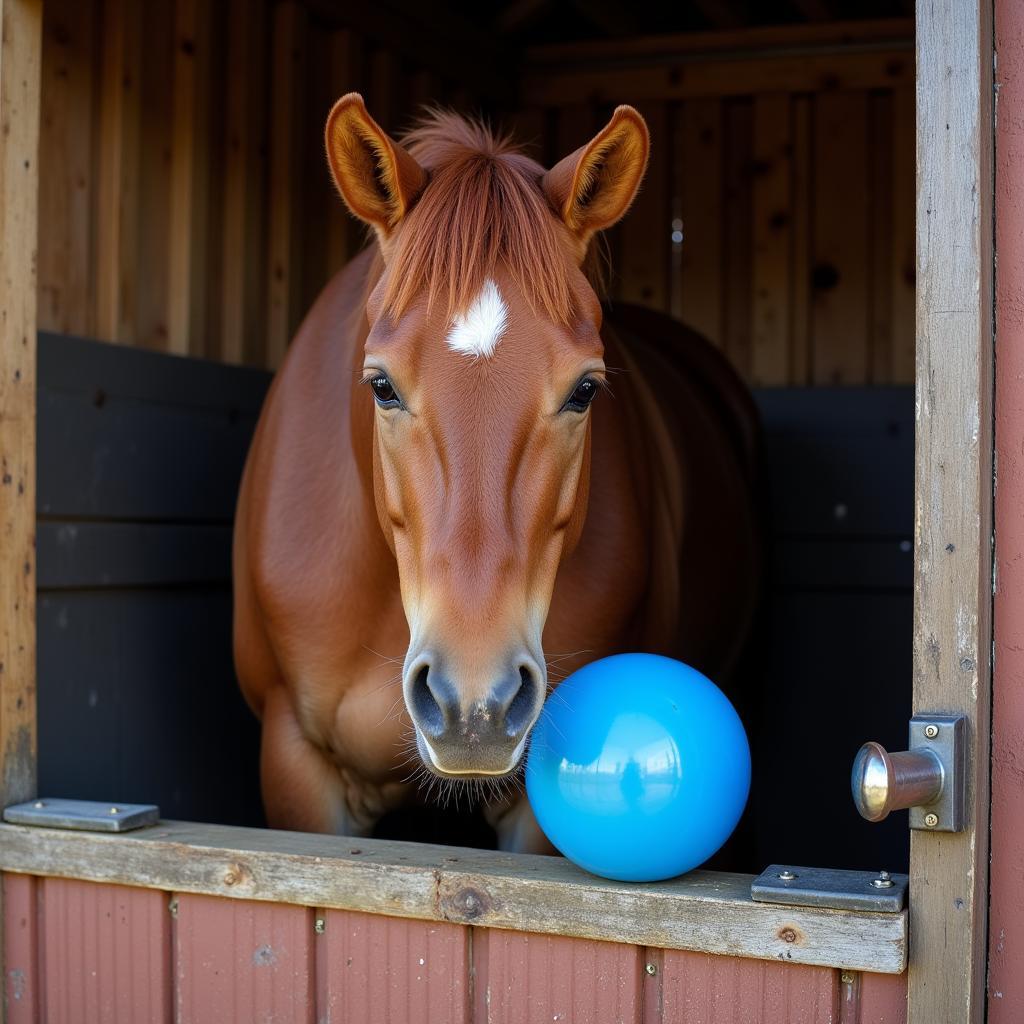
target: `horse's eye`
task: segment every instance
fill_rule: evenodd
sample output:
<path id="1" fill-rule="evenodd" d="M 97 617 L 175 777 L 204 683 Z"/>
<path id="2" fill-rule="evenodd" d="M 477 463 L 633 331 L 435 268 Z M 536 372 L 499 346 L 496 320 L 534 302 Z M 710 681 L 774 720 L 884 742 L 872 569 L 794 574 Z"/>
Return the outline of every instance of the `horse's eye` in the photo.
<path id="1" fill-rule="evenodd" d="M 589 407 L 598 390 L 598 382 L 591 378 L 585 378 L 578 383 L 563 408 L 576 412 L 583 412 Z"/>
<path id="2" fill-rule="evenodd" d="M 398 397 L 392 384 L 387 376 L 383 374 L 377 374 L 372 377 L 369 382 L 377 403 L 383 407 L 390 407 L 399 404 Z"/>

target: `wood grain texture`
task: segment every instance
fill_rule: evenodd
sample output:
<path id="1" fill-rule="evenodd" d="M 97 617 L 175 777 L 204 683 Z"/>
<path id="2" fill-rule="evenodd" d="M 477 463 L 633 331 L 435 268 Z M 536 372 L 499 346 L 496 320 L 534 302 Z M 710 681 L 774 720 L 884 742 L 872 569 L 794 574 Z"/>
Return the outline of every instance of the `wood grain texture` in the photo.
<path id="1" fill-rule="evenodd" d="M 102 886 L 75 880 L 47 878 L 38 880 L 41 888 L 39 919 L 42 999 L 41 1018 L 49 1024 L 169 1024 L 171 1018 L 170 957 L 170 921 L 165 893 L 124 886 Z"/>
<path id="2" fill-rule="evenodd" d="M 473 947 L 475 1024 L 533 1024 L 542 1020 L 570 1024 L 641 1024 L 644 949 L 613 942 L 592 942 L 560 936 L 530 934 L 508 931 L 475 929 Z"/>
<path id="3" fill-rule="evenodd" d="M 0 672 L 0 801 L 3 805 L 34 797 L 36 781 L 35 648 L 35 453 L 37 293 L 38 166 L 42 29 L 42 4 L 37 0 L 4 0 L 0 7 L 0 123 L 4 135 L 0 147 L 0 411 Z"/>
<path id="4" fill-rule="evenodd" d="M 721 101 L 713 98 L 688 101 L 684 104 L 676 129 L 681 135 L 681 191 L 683 231 L 680 258 L 680 271 L 682 275 L 682 319 L 718 347 L 724 346 L 723 313 L 723 240 L 722 236 L 723 118 Z"/>
<path id="5" fill-rule="evenodd" d="M 915 325 L 915 93 L 911 86 L 894 89 L 892 96 L 892 178 L 891 243 L 892 247 L 891 316 L 891 351 L 890 377 L 893 382 L 903 383 L 912 380 L 914 375 L 916 340 Z"/>
<path id="6" fill-rule="evenodd" d="M 169 235 L 169 256 L 167 302 L 168 350 L 178 354 L 202 354 L 205 337 L 207 288 L 209 268 L 208 233 L 210 174 L 209 104 L 207 95 L 211 64 L 212 10 L 200 0 L 177 0 L 175 11 L 174 92 Z"/>
<path id="7" fill-rule="evenodd" d="M 320 914 L 324 930 L 317 938 L 317 1024 L 345 1024 L 356 1021 L 362 1024 L 390 1024 L 395 1020 L 408 1024 L 467 1024 L 470 1020 L 470 954 L 469 927 L 437 922 L 415 921 L 329 909 Z"/>
<path id="8" fill-rule="evenodd" d="M 992 567 L 992 274 L 992 65 L 991 6 L 984 3 L 932 4 L 921 0 L 917 10 L 917 154 L 917 382 L 913 711 L 963 712 L 968 716 L 970 744 L 965 831 L 958 833 L 911 832 L 910 875 L 917 883 L 910 905 L 914 950 L 909 972 L 909 1022 L 931 1024 L 935 1021 L 980 1022 L 985 1014 L 985 993 L 988 862 Z"/>
<path id="9" fill-rule="evenodd" d="M 813 53 L 772 56 L 756 60 L 731 58 L 664 61 L 659 66 L 621 67 L 613 66 L 558 69 L 545 67 L 542 73 L 528 69 L 523 78 L 522 99 L 531 104 L 573 103 L 588 99 L 593 102 L 615 102 L 625 96 L 635 101 L 664 101 L 708 96 L 723 97 L 747 96 L 761 92 L 819 92 L 826 88 L 848 90 L 891 87 L 900 82 L 913 81 L 914 64 L 909 54 L 903 46 L 887 51 Z"/>
<path id="10" fill-rule="evenodd" d="M 264 247 L 264 217 L 263 200 L 266 184 L 266 151 L 265 112 L 268 40 L 265 5 L 247 0 L 231 0 L 228 31 L 223 164 L 223 215 L 219 353 L 223 361 L 231 363 L 258 362 L 262 359 L 263 264 L 259 256 Z"/>
<path id="11" fill-rule="evenodd" d="M 696 952 L 665 951 L 658 966 L 658 1002 L 664 1022 L 684 1021 L 688 1024 L 739 1024 L 744 1021 L 755 1021 L 759 1024 L 816 1024 L 836 1020 L 839 994 L 837 972 L 821 967 L 805 967 L 784 963 L 742 961 Z"/>
<path id="12" fill-rule="evenodd" d="M 815 384 L 832 385 L 866 381 L 867 377 L 868 303 L 868 282 L 867 93 L 858 91 L 820 95 L 815 99 L 812 270 L 812 303 L 813 377 Z"/>
<path id="13" fill-rule="evenodd" d="M 753 231 L 751 380 L 758 386 L 782 385 L 792 380 L 790 361 L 791 338 L 792 260 L 792 140 L 791 99 L 789 94 L 758 96 L 754 102 L 752 207 Z"/>
<path id="14" fill-rule="evenodd" d="M 37 896 L 39 880 L 33 877 L 5 874 L 2 879 L 3 943 L 4 1011 L 6 1024 L 40 1024 L 40 989 Z"/>
<path id="15" fill-rule="evenodd" d="M 734 367 L 746 378 L 750 377 L 752 314 L 751 304 L 752 256 L 750 241 L 752 237 L 753 123 L 753 105 L 750 99 L 730 100 L 724 107 L 724 143 L 726 159 L 724 175 L 724 214 L 720 229 L 724 247 L 722 269 L 725 303 L 723 317 L 723 347 Z"/>
<path id="16" fill-rule="evenodd" d="M 300 210 L 301 142 L 297 128 L 302 120 L 294 115 L 303 102 L 302 71 L 304 65 L 307 23 L 305 9 L 297 2 L 287 2 L 274 7 L 271 35 L 272 41 L 269 184 L 268 215 L 266 365 L 276 369 L 281 363 L 299 316 L 298 302 L 301 286 Z"/>
<path id="17" fill-rule="evenodd" d="M 187 893 L 175 895 L 174 962 L 175 1024 L 242 1024 L 259 1021 L 285 1021 L 289 1024 L 312 1024 L 315 1018 L 314 988 L 313 915 L 309 908 L 227 900 Z M 164 915 L 168 914 L 163 896 Z"/>
<path id="18" fill-rule="evenodd" d="M 97 141 L 96 282 L 95 335 L 103 340 L 134 342 L 138 289 L 145 286 L 139 279 L 138 243 L 139 181 L 142 122 L 142 7 L 131 0 L 111 0 L 103 5 L 100 94 Z"/>
<path id="19" fill-rule="evenodd" d="M 48 0 L 44 12 L 39 177 L 39 199 L 44 225 L 39 237 L 39 328 L 81 334 L 92 333 L 92 262 L 91 255 L 94 196 L 93 168 L 94 146 L 93 116 L 98 75 L 96 0 Z"/>
<path id="20" fill-rule="evenodd" d="M 995 430 L 997 473 L 995 501 L 996 591 L 994 597 L 994 644 L 991 841 L 991 886 L 989 908 L 988 1024 L 1011 1024 L 1024 1019 L 1024 891 L 1021 852 L 1024 847 L 1024 770 L 1024 519 L 1024 453 L 1020 444 L 1024 433 L 1024 199 L 1024 8 L 1011 0 L 998 0 L 995 6 L 997 101 L 995 160 L 996 301 Z"/>
<path id="21" fill-rule="evenodd" d="M 164 821 L 160 826 L 117 837 L 0 825 L 0 869 L 132 884 L 155 888 L 535 932 L 849 968 L 900 973 L 906 962 L 906 914 L 854 913 L 753 903 L 749 894 L 751 876 L 698 871 L 671 882 L 634 886 L 597 879 L 562 859 L 360 839 L 358 848 L 345 838 Z"/>

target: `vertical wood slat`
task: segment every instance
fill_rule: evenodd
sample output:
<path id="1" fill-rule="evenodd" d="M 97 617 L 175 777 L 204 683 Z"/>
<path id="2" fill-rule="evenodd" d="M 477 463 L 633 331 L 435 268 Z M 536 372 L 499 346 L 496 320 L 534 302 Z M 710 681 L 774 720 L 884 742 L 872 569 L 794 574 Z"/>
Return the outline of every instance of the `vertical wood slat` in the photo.
<path id="1" fill-rule="evenodd" d="M 42 55 L 42 104 L 39 149 L 39 202 L 44 226 L 39 235 L 39 329 L 82 335 L 93 333 L 93 316 L 90 249 L 93 206 L 93 120 L 97 73 L 97 0 L 47 0 L 44 15 L 44 35 Z"/>
<path id="2" fill-rule="evenodd" d="M 41 889 L 40 912 L 42 1019 L 49 1024 L 169 1024 L 171 1016 L 170 963 L 170 925 L 166 895 L 160 891 L 55 878 L 39 879 Z"/>
<path id="3" fill-rule="evenodd" d="M 792 149 L 791 100 L 788 94 L 767 94 L 754 99 L 752 208 L 753 227 L 752 250 L 752 331 L 751 380 L 755 386 L 783 385 L 791 381 L 791 341 L 792 211 L 791 207 Z"/>
<path id="4" fill-rule="evenodd" d="M 907 1017 L 907 975 L 882 975 L 865 973 L 860 976 L 859 1002 L 856 1024 L 905 1024 Z"/>
<path id="5" fill-rule="evenodd" d="M 269 176 L 269 225 L 267 275 L 267 323 L 266 360 L 268 368 L 276 368 L 282 361 L 299 315 L 299 296 L 301 292 L 300 206 L 302 169 L 299 158 L 303 151 L 298 129 L 301 119 L 295 114 L 302 109 L 307 22 L 305 8 L 294 0 L 274 6 L 272 35 L 270 163 Z"/>
<path id="6" fill-rule="evenodd" d="M 31 876 L 4 873 L 2 881 L 4 1009 L 6 1024 L 40 1024 L 40 977 L 38 955 L 37 879 Z"/>
<path id="7" fill-rule="evenodd" d="M 97 144 L 96 281 L 95 335 L 104 340 L 135 342 L 136 291 L 146 283 L 139 280 L 138 239 L 138 211 L 141 132 L 142 7 L 133 0 L 105 0 L 102 6 L 100 97 Z"/>
<path id="8" fill-rule="evenodd" d="M 617 290 L 622 299 L 663 311 L 669 308 L 668 276 L 670 265 L 670 251 L 671 219 L 668 184 L 672 153 L 668 108 L 665 103 L 646 102 L 638 105 L 638 110 L 646 120 L 651 137 L 651 152 L 646 174 L 636 198 L 619 229 L 620 247 L 617 266 L 612 268 L 621 279 Z"/>
<path id="9" fill-rule="evenodd" d="M 1024 946 L 1024 888 L 1021 884 L 1021 851 L 1024 846 L 1024 775 L 1021 758 L 1024 747 L 1024 556 L 1024 450 L 1024 318 L 1020 302 L 1024 291 L 1024 45 L 1024 9 L 1014 0 L 996 0 L 995 9 L 997 104 L 995 153 L 996 297 L 995 438 L 998 473 L 995 497 L 996 591 L 994 598 L 994 671 L 992 721 L 991 880 L 989 908 L 988 1024 L 1015 1024 L 1024 1018 L 1024 979 L 1020 954 Z"/>
<path id="10" fill-rule="evenodd" d="M 838 973 L 834 969 L 727 957 L 684 951 L 664 951 L 661 955 L 658 977 L 658 1004 L 663 1022 L 684 1021 L 688 1024 L 739 1024 L 755 1020 L 760 1024 L 816 1024 L 837 1019 L 839 994 Z"/>
<path id="11" fill-rule="evenodd" d="M 789 385 L 800 386 L 809 384 L 811 315 L 810 302 L 810 250 L 812 169 L 812 102 L 810 96 L 794 96 L 792 102 L 793 163 L 792 274 L 792 307 L 791 368 Z"/>
<path id="12" fill-rule="evenodd" d="M 262 294 L 263 204 L 266 170 L 264 123 L 267 44 L 265 3 L 248 0 L 231 0 L 228 16 L 226 89 L 221 290 L 220 358 L 232 364 L 258 360 L 261 354 L 257 349 L 262 321 Z"/>
<path id="13" fill-rule="evenodd" d="M 725 155 L 724 177 L 725 181 L 724 216 L 720 229 L 725 249 L 722 263 L 724 311 L 722 331 L 723 346 L 732 363 L 744 377 L 749 379 L 751 359 L 751 259 L 750 242 L 751 236 L 752 104 L 749 99 L 731 101 L 725 105 L 724 151 Z"/>
<path id="14" fill-rule="evenodd" d="M 311 1024 L 315 1019 L 313 927 L 313 910 L 304 907 L 236 900 L 192 894 L 178 894 L 173 944 L 176 1024 L 224 1024 L 228 1022 L 280 1020 L 295 1024 Z"/>
<path id="15" fill-rule="evenodd" d="M 533 1024 L 542 1020 L 569 1024 L 640 1024 L 642 1006 L 643 948 L 614 943 L 587 941 L 560 936 L 531 934 L 493 929 L 474 931 L 473 950 L 474 976 L 474 1024 Z"/>
<path id="16" fill-rule="evenodd" d="M 823 93 L 815 98 L 814 150 L 813 275 L 812 314 L 813 382 L 826 385 L 864 382 L 867 375 L 868 294 L 867 267 L 867 232 L 868 214 L 866 176 L 867 94 L 863 92 Z"/>
<path id="17" fill-rule="evenodd" d="M 392 918 L 362 913 L 332 910 L 322 914 L 324 929 L 317 939 L 317 1024 L 346 1024 L 352 1020 L 365 1024 L 387 1024 L 398 1020 L 406 1024 L 431 1024 L 442 1021 L 448 1024 L 467 1024 L 470 1020 L 469 929 L 459 925 Z"/>
<path id="18" fill-rule="evenodd" d="M 890 372 L 893 383 L 907 384 L 913 382 L 915 361 L 915 130 L 915 98 L 912 89 L 900 86 L 892 94 L 892 199 L 891 242 L 892 247 L 891 312 L 891 355 Z"/>
<path id="19" fill-rule="evenodd" d="M 171 205 L 174 122 L 175 13 L 171 4 L 144 4 L 143 29 L 146 45 L 142 71 L 143 107 L 145 111 L 146 131 L 140 157 L 139 218 L 138 258 L 140 267 L 144 268 L 145 287 L 140 288 L 136 297 L 136 345 L 162 350 L 167 348 L 169 312 Z"/>
<path id="20" fill-rule="evenodd" d="M 911 832 L 910 876 L 928 883 L 917 887 L 909 908 L 912 945 L 909 972 L 909 1024 L 931 1024 L 935 1021 L 981 1022 L 984 1018 L 989 844 L 989 756 L 991 721 L 992 491 L 993 244 L 992 231 L 992 6 L 987 3 L 932 4 L 921 0 L 917 6 L 917 288 L 915 550 L 913 658 L 913 710 L 967 714 L 970 738 L 965 830 L 958 833 Z"/>
<path id="21" fill-rule="evenodd" d="M 212 8 L 201 0 L 175 0 L 174 116 L 171 175 L 168 302 L 168 350 L 177 354 L 202 353 L 206 320 L 206 288 L 208 263 L 209 117 L 210 105 L 209 86 Z"/>
<path id="22" fill-rule="evenodd" d="M 35 516 L 35 451 L 37 295 L 38 171 L 42 30 L 41 0 L 1 0 L 0 5 L 0 175 L 0 414 L 0 806 L 34 797 L 36 785 Z"/>
<path id="23" fill-rule="evenodd" d="M 681 151 L 683 160 L 681 189 L 682 201 L 683 239 L 680 257 L 682 280 L 682 320 L 721 348 L 725 342 L 723 319 L 723 244 L 722 231 L 723 209 L 723 114 L 721 100 L 711 98 L 686 101 L 678 129 L 682 136 Z"/>

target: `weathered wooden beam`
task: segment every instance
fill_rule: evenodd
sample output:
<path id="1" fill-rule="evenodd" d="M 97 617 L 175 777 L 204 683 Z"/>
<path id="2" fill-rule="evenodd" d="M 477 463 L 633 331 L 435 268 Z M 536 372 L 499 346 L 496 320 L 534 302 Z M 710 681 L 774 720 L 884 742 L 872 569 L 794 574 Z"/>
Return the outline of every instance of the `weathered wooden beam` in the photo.
<path id="1" fill-rule="evenodd" d="M 166 821 L 147 829 L 116 835 L 0 825 L 0 870 L 119 883 L 178 892 L 190 892 L 561 935 L 887 973 L 902 972 L 906 955 L 906 911 L 894 914 L 781 906 L 751 901 L 749 875 L 697 871 L 668 882 L 644 884 L 619 883 L 591 876 L 562 858 L 501 853 L 440 846 Z"/>
<path id="2" fill-rule="evenodd" d="M 554 105 L 579 102 L 608 103 L 649 100 L 676 100 L 697 97 L 724 97 L 780 93 L 807 92 L 811 93 L 894 88 L 913 80 L 914 66 L 912 54 L 902 49 L 885 49 L 863 52 L 797 53 L 769 56 L 725 56 L 720 60 L 694 59 L 683 55 L 653 59 L 638 66 L 605 66 L 601 63 L 574 67 L 552 68 L 545 65 L 530 66 L 523 76 L 522 95 L 524 104 Z"/>
<path id="3" fill-rule="evenodd" d="M 626 63 L 645 58 L 661 59 L 666 57 L 705 56 L 716 53 L 757 57 L 798 50 L 804 53 L 881 49 L 913 50 L 914 24 L 909 18 L 838 22 L 823 24 L 766 26 L 754 28 L 652 35 L 623 39 L 547 44 L 529 48 L 524 56 L 531 67 L 546 64 L 563 68 L 573 64 Z"/>
<path id="4" fill-rule="evenodd" d="M 35 453 L 37 293 L 38 171 L 42 29 L 42 0 L 0 0 L 0 287 L 0 799 L 4 804 L 33 796 L 36 784 L 35 489 Z"/>
<path id="5" fill-rule="evenodd" d="M 992 4 L 978 0 L 941 4 L 919 0 L 917 7 L 917 211 L 915 583 L 913 657 L 915 712 L 965 713 L 971 723 L 966 828 L 960 833 L 911 832 L 910 872 L 915 888 L 910 915 L 914 945 L 909 977 L 909 1024 L 983 1021 L 985 1000 L 988 881 L 991 663 L 993 437 L 993 185 Z"/>

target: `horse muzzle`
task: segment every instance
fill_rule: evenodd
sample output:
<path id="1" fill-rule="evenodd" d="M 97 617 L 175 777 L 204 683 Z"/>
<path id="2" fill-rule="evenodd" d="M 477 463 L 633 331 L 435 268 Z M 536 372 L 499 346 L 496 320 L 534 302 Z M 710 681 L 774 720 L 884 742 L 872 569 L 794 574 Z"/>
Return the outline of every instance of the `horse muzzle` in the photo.
<path id="1" fill-rule="evenodd" d="M 500 679 L 480 693 L 461 688 L 456 680 L 442 670 L 437 662 L 421 656 L 411 666 L 404 688 L 406 702 L 415 727 L 418 752 L 428 770 L 443 777 L 484 778 L 506 776 L 516 769 L 524 752 L 529 733 L 541 710 L 545 689 L 542 674 L 533 658 L 521 657 L 502 674 Z"/>

